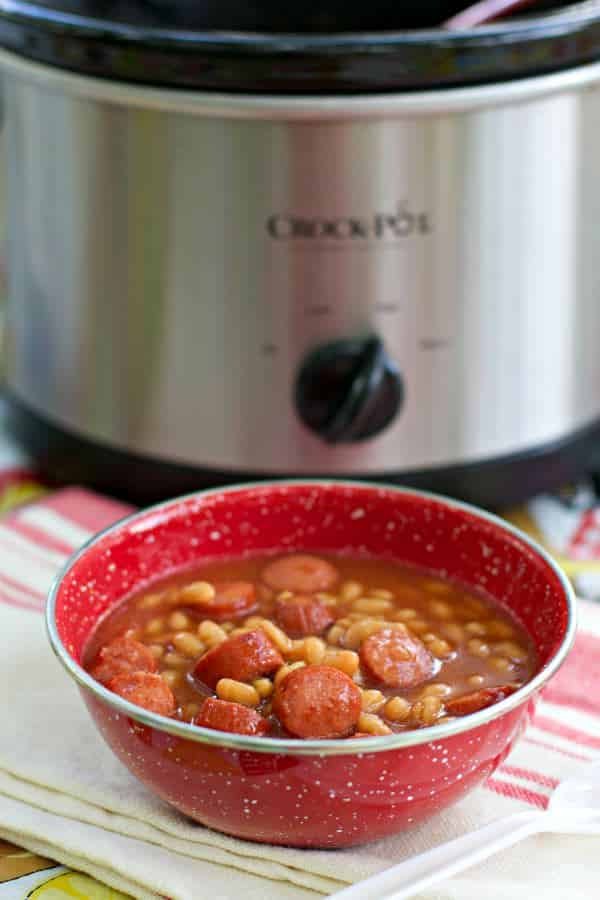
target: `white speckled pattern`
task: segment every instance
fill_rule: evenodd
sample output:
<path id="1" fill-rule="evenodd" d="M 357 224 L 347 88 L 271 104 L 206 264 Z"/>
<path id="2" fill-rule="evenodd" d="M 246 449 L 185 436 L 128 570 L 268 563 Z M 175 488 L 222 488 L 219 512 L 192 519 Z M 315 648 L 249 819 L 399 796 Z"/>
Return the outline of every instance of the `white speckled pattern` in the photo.
<path id="1" fill-rule="evenodd" d="M 561 645 L 568 644 L 568 589 L 552 565 L 510 530 L 489 517 L 479 518 L 468 508 L 410 492 L 352 484 L 281 483 L 198 495 L 145 512 L 107 533 L 79 556 L 66 574 L 55 599 L 57 629 L 69 653 L 78 661 L 86 639 L 98 617 L 118 600 L 155 578 L 204 559 L 292 549 L 387 557 L 454 577 L 471 586 L 481 586 L 515 611 L 533 637 L 543 665 L 552 661 Z M 526 690 L 503 702 L 492 715 L 476 714 L 454 734 L 448 725 L 430 729 L 430 736 L 390 748 L 391 738 L 373 739 L 373 753 L 346 742 L 345 755 L 330 755 L 326 747 L 296 751 L 290 741 L 277 752 L 265 738 L 224 740 L 212 733 L 212 747 L 202 730 L 180 725 L 173 734 L 153 726 L 157 717 L 141 715 L 137 722 L 97 686 L 83 687 L 85 698 L 103 735 L 126 765 L 158 794 L 203 823 L 249 839 L 304 846 L 343 846 L 379 837 L 405 828 L 453 802 L 494 770 L 524 728 L 533 706 Z"/>

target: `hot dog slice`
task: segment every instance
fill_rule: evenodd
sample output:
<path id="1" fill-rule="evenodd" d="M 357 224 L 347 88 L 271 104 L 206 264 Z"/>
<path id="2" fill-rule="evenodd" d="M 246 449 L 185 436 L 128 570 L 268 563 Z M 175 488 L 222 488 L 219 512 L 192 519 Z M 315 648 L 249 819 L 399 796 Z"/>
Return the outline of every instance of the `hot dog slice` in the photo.
<path id="1" fill-rule="evenodd" d="M 445 702 L 445 710 L 447 715 L 460 716 L 464 716 L 488 707 L 504 699 L 514 693 L 518 688 L 513 685 L 503 685 L 503 686 L 484 688 L 479 690 Z"/>
<path id="2" fill-rule="evenodd" d="M 193 723 L 197 725 L 226 732 L 250 735 L 258 735 L 266 733 L 269 729 L 268 720 L 254 710 L 237 703 L 207 697 Z"/>
<path id="3" fill-rule="evenodd" d="M 160 676 L 152 673 L 138 671 L 131 673 L 124 673 L 113 678 L 107 687 L 112 691 L 130 702 L 150 711 L 165 716 L 170 716 L 175 713 L 177 704 L 170 689 Z"/>
<path id="4" fill-rule="evenodd" d="M 314 597 L 306 595 L 296 595 L 288 599 L 281 599 L 277 601 L 275 613 L 278 624 L 287 634 L 294 638 L 310 635 L 316 635 L 321 633 L 336 620 L 329 607 Z"/>
<path id="5" fill-rule="evenodd" d="M 181 603 L 194 609 L 216 621 L 232 620 L 243 615 L 247 615 L 254 611 L 257 605 L 256 591 L 254 586 L 251 582 L 237 581 L 219 583 L 215 585 L 213 595 L 206 588 L 206 583 L 202 582 L 197 586 L 193 583 L 183 590 L 180 595 Z"/>
<path id="6" fill-rule="evenodd" d="M 412 687 L 430 678 L 435 670 L 435 659 L 422 642 L 397 630 L 384 628 L 367 637 L 362 643 L 359 652 L 362 665 L 369 675 L 378 681 L 390 687 Z"/>
<path id="7" fill-rule="evenodd" d="M 343 672 L 330 666 L 315 665 L 295 669 L 282 679 L 276 689 L 272 707 L 283 726 L 291 735 L 301 738 L 336 738 L 348 736 L 355 728 L 361 712 L 361 693 L 356 684 Z"/>
<path id="8" fill-rule="evenodd" d="M 262 578 L 268 586 L 276 590 L 286 590 L 306 594 L 330 590 L 336 583 L 339 576 L 335 567 L 327 561 L 311 555 L 299 554 L 280 558 L 267 565 L 262 574 Z"/>
<path id="9" fill-rule="evenodd" d="M 91 672 L 92 676 L 100 682 L 106 685 L 114 678 L 123 674 L 141 671 L 153 673 L 157 667 L 155 659 L 148 647 L 133 638 L 123 637 L 116 639 L 101 649 L 98 662 Z"/>
<path id="10" fill-rule="evenodd" d="M 270 674 L 283 664 L 283 658 L 261 629 L 238 634 L 227 639 L 210 650 L 200 658 L 195 667 L 193 673 L 196 678 L 213 689 L 221 678 L 228 678 L 245 682 L 251 681 L 261 676 Z"/>

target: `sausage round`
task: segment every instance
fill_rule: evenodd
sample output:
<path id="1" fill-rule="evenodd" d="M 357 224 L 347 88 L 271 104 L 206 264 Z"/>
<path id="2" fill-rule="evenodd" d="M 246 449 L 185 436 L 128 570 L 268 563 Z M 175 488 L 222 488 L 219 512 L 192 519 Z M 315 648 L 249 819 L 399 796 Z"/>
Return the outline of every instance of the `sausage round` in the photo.
<path id="1" fill-rule="evenodd" d="M 214 621 L 220 622 L 235 619 L 252 613 L 257 607 L 256 589 L 252 583 L 241 581 L 234 581 L 215 584 L 215 593 L 213 597 L 195 599 L 192 608 L 208 616 Z"/>
<path id="2" fill-rule="evenodd" d="M 338 580 L 339 576 L 335 567 L 327 561 L 310 555 L 298 554 L 278 559 L 267 565 L 262 574 L 262 578 L 268 586 L 276 590 L 288 590 L 294 592 L 310 594 L 315 592 L 328 590 L 334 586 Z"/>
<path id="3" fill-rule="evenodd" d="M 147 672 L 137 671 L 138 672 L 123 673 L 112 679 L 108 685 L 110 690 L 132 703 L 159 715 L 170 716 L 175 713 L 177 705 L 173 694 L 168 686 L 159 675 Z"/>
<path id="4" fill-rule="evenodd" d="M 240 633 L 225 640 L 210 650 L 199 659 L 193 671 L 194 677 L 213 689 L 221 678 L 228 678 L 245 682 L 267 675 L 279 668 L 284 662 L 281 655 L 260 628 L 252 631 Z"/>
<path id="5" fill-rule="evenodd" d="M 276 604 L 275 615 L 278 623 L 288 635 L 294 638 L 322 633 L 326 628 L 334 622 L 335 618 L 328 606 L 323 603 L 316 598 L 306 595 L 297 595 L 287 599 L 279 599 Z"/>
<path id="6" fill-rule="evenodd" d="M 207 697 L 194 721 L 195 725 L 217 730 L 248 735 L 263 735 L 269 730 L 269 721 L 254 710 L 237 703 Z"/>
<path id="7" fill-rule="evenodd" d="M 422 642 L 415 638 L 406 635 L 395 629 L 384 628 L 368 636 L 361 644 L 359 653 L 362 664 L 369 674 L 378 681 L 390 687 L 412 687 L 430 678 L 435 670 L 435 659 Z"/>
<path id="8" fill-rule="evenodd" d="M 502 686 L 485 688 L 445 702 L 445 712 L 447 715 L 464 716 L 478 711 L 488 707 L 504 699 L 514 693 L 518 688 L 513 685 L 504 685 Z"/>
<path id="9" fill-rule="evenodd" d="M 120 675 L 135 672 L 155 672 L 157 667 L 156 661 L 148 647 L 133 638 L 121 637 L 116 639 L 101 649 L 98 662 L 91 671 L 92 676 L 98 681 L 106 685 L 113 679 Z"/>
<path id="10" fill-rule="evenodd" d="M 348 736 L 355 728 L 361 713 L 361 694 L 357 685 L 343 672 L 330 666 L 318 665 L 295 669 L 282 679 L 275 690 L 272 709 L 287 732 L 298 738 L 338 738 Z"/>

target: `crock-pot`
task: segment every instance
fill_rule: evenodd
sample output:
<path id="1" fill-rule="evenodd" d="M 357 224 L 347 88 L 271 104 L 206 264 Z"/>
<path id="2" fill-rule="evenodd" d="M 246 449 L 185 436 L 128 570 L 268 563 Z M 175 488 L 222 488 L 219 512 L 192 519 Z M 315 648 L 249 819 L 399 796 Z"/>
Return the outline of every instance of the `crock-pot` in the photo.
<path id="1" fill-rule="evenodd" d="M 335 0 L 299 4 L 214 2 L 22 2 L 0 0 L 0 58 L 8 204 L 6 380 L 14 430 L 50 473 L 144 500 L 205 485 L 278 475 L 360 476 L 436 489 L 493 507 L 556 484 L 593 464 L 600 448 L 600 16 L 589 11 L 534 16 L 455 33 L 434 26 L 462 4 L 425 1 L 409 14 L 384 1 L 355 6 Z"/>

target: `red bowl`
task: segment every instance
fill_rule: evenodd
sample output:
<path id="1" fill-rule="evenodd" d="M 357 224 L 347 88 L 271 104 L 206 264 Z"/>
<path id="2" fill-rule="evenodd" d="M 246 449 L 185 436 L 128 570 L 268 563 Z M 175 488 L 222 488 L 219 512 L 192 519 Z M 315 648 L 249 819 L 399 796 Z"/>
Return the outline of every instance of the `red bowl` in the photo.
<path id="1" fill-rule="evenodd" d="M 575 634 L 574 598 L 568 582 L 551 558 L 523 534 L 493 516 L 460 503 L 419 492 L 353 482 L 297 481 L 269 483 L 203 492 L 162 504 L 123 520 L 95 537 L 69 562 L 52 589 L 47 608 L 47 624 L 53 649 L 77 684 L 100 732 L 119 758 L 145 785 L 185 814 L 207 826 L 248 840 L 304 847 L 344 847 L 405 830 L 461 798 L 496 769 L 526 727 L 540 691 L 566 658 Z M 130 704 L 92 679 L 81 666 L 82 651 L 98 619 L 123 598 L 157 578 L 207 559 L 294 550 L 372 555 L 424 568 L 486 592 L 514 612 L 533 639 L 541 665 L 533 680 L 503 702 L 470 716 L 430 728 L 372 739 L 304 741 L 226 734 L 164 718 Z"/>

